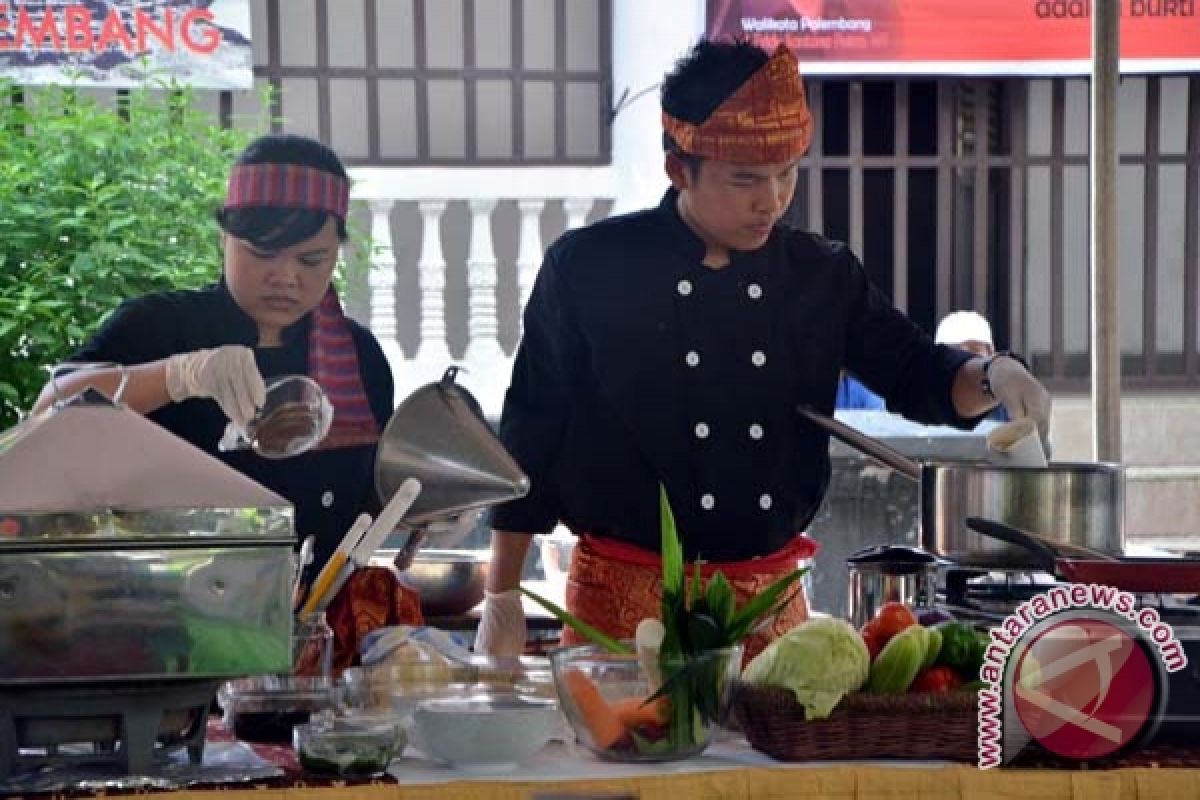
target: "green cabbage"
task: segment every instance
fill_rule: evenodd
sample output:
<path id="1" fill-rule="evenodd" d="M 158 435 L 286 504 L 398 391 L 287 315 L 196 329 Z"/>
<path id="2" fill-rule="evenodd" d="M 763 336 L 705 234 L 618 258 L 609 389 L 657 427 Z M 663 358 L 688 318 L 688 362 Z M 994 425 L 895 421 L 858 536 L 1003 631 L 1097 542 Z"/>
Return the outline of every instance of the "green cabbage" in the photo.
<path id="1" fill-rule="evenodd" d="M 782 687 L 791 690 L 804 709 L 807 719 L 822 719 L 827 717 L 846 693 L 860 689 L 869 677 L 870 657 L 862 637 L 847 621 L 830 617 L 820 617 L 803 623 L 773 642 L 749 663 L 743 673 L 743 680 L 756 684 Z"/>

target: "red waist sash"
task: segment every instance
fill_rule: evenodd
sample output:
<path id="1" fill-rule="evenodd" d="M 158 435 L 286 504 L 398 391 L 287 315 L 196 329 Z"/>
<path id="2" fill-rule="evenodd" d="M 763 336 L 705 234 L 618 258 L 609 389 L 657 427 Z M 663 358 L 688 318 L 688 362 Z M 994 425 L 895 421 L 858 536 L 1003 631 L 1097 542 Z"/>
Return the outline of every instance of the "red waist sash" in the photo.
<path id="1" fill-rule="evenodd" d="M 566 607 L 574 616 L 616 638 L 632 638 L 641 619 L 660 616 L 661 592 L 661 560 L 658 554 L 625 542 L 583 534 L 572 556 L 566 588 Z M 735 562 L 701 563 L 701 574 L 706 580 L 716 571 L 723 573 L 733 587 L 739 606 L 797 567 L 798 561 L 813 557 L 819 547 L 815 541 L 801 533 L 783 548 L 766 556 Z M 753 658 L 768 642 L 807 619 L 807 606 L 803 591 L 798 591 L 792 601 L 777 615 L 746 641 L 746 659 Z M 564 628 L 561 641 L 565 646 L 587 641 L 569 628 Z M 693 567 L 688 565 L 687 574 L 690 578 Z"/>

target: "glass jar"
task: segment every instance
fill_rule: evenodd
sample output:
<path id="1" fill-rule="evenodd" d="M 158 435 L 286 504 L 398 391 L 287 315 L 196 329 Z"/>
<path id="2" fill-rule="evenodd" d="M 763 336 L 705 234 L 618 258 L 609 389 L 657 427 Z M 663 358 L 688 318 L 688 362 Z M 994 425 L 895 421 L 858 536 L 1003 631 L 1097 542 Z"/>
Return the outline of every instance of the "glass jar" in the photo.
<path id="1" fill-rule="evenodd" d="M 332 682 L 332 667 L 334 644 L 334 634 L 326 619 L 326 615 L 323 611 L 295 615 L 292 642 L 292 655 L 293 675 L 316 678 L 328 682 Z"/>

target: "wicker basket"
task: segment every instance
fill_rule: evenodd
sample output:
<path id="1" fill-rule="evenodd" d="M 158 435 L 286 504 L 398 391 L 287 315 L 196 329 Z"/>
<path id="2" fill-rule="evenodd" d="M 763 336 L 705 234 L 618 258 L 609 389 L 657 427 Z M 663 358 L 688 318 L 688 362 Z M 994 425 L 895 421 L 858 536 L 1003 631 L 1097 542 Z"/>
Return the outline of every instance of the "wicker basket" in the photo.
<path id="1" fill-rule="evenodd" d="M 977 761 L 977 694 L 973 692 L 954 692 L 946 694 L 916 694 L 893 696 L 852 693 L 846 696 L 827 719 L 809 721 L 790 690 L 739 683 L 736 688 L 734 710 L 738 724 L 754 748 L 781 761 L 806 761 L 893 758 L 973 762 Z"/>

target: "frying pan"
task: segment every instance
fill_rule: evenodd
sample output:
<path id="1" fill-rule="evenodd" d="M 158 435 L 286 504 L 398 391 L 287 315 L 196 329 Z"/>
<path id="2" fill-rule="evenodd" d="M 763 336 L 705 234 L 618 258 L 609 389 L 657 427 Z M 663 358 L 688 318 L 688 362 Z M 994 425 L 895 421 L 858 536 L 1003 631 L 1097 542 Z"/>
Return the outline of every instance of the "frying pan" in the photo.
<path id="1" fill-rule="evenodd" d="M 1031 553 L 1041 569 L 1072 583 L 1099 584 L 1134 593 L 1200 594 L 1200 560 L 1176 558 L 1118 558 L 1077 546 L 1068 546 L 1001 522 L 968 516 L 965 525 L 980 534 L 1022 547 Z"/>

